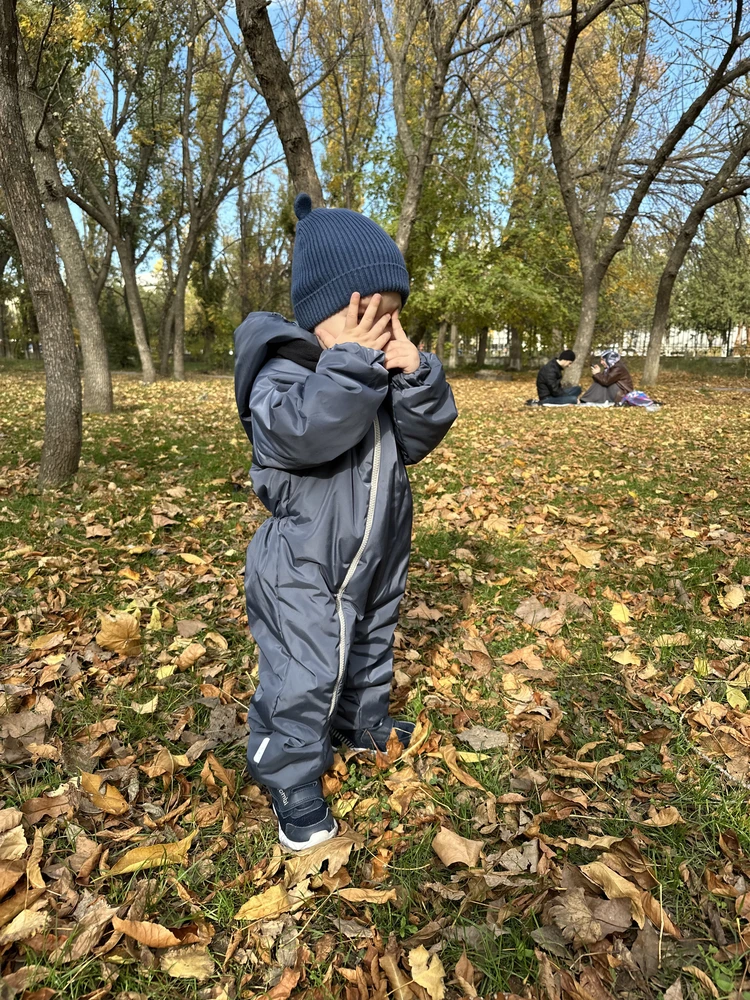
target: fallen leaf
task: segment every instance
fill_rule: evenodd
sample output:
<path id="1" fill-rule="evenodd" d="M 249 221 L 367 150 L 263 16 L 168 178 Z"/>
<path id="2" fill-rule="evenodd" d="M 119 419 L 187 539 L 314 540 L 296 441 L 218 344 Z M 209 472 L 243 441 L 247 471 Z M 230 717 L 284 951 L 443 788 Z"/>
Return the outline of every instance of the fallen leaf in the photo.
<path id="1" fill-rule="evenodd" d="M 650 819 L 645 821 L 643 825 L 657 827 L 665 827 L 685 822 L 677 808 L 673 806 L 666 807 L 658 810 L 652 805 L 649 810 Z"/>
<path id="2" fill-rule="evenodd" d="M 206 652 L 205 647 L 198 643 L 191 643 L 174 661 L 175 666 L 181 671 L 191 668 L 200 658 L 204 656 Z"/>
<path id="3" fill-rule="evenodd" d="M 475 970 L 464 949 L 461 957 L 456 965 L 455 972 L 456 979 L 465 996 L 474 997 L 478 996 L 474 983 L 475 975 Z"/>
<path id="4" fill-rule="evenodd" d="M 624 604 L 615 602 L 612 606 L 610 613 L 610 617 L 616 622 L 625 624 L 631 620 L 631 616 L 629 610 Z"/>
<path id="5" fill-rule="evenodd" d="M 180 620 L 177 624 L 177 631 L 180 636 L 184 638 L 192 638 L 207 627 L 201 620 L 193 619 Z"/>
<path id="6" fill-rule="evenodd" d="M 621 651 L 609 654 L 609 657 L 615 662 L 625 666 L 629 665 L 640 666 L 642 661 L 639 657 L 628 650 Z"/>
<path id="7" fill-rule="evenodd" d="M 425 989 L 431 1000 L 443 1000 L 445 993 L 444 983 L 445 971 L 438 955 L 430 955 L 424 945 L 420 945 L 408 953 L 408 961 L 412 971 L 412 976 L 415 983 Z"/>
<path id="8" fill-rule="evenodd" d="M 28 843 L 23 828 L 19 826 L 6 831 L 0 835 L 0 861 L 13 861 L 22 857 L 25 853 L 28 847 Z"/>
<path id="9" fill-rule="evenodd" d="M 381 890 L 354 888 L 343 888 L 334 894 L 352 903 L 363 903 L 383 904 L 387 902 L 395 902 L 397 899 L 396 889 Z"/>
<path id="10" fill-rule="evenodd" d="M 580 870 L 593 882 L 604 890 L 609 899 L 626 898 L 630 900 L 632 915 L 639 927 L 643 927 L 645 920 L 645 914 L 641 898 L 641 890 L 622 876 L 615 872 L 602 862 L 597 861 L 580 866 Z"/>
<path id="11" fill-rule="evenodd" d="M 159 923 L 143 921 L 121 919 L 116 916 L 111 919 L 114 929 L 134 939 L 139 943 L 151 948 L 166 948 L 179 946 L 182 942 L 174 933 Z"/>
<path id="12" fill-rule="evenodd" d="M 462 837 L 446 827 L 442 827 L 435 836 L 431 846 L 442 862 L 447 866 L 455 864 L 464 864 L 470 867 L 475 867 L 478 862 L 483 845 L 481 841 L 470 840 Z"/>
<path id="13" fill-rule="evenodd" d="M 206 947 L 201 945 L 195 945 L 179 948 L 169 949 L 160 956 L 160 968 L 173 978 L 188 979 L 195 979 L 200 982 L 209 978 L 214 974 L 215 964 Z"/>
<path id="14" fill-rule="evenodd" d="M 563 544 L 579 565 L 585 568 L 592 569 L 597 568 L 601 558 L 601 552 L 594 550 L 586 550 L 571 542 L 563 539 Z"/>
<path id="15" fill-rule="evenodd" d="M 550 914 L 555 924 L 560 930 L 565 941 L 572 943 L 577 947 L 592 945 L 604 938 L 601 925 L 594 917 L 586 902 L 586 896 L 582 887 L 567 889 L 556 903 L 550 908 Z"/>
<path id="16" fill-rule="evenodd" d="M 694 966 L 683 966 L 682 971 L 689 973 L 697 979 L 709 992 L 713 997 L 718 998 L 720 993 L 717 987 L 707 974 L 702 970 Z"/>
<path id="17" fill-rule="evenodd" d="M 151 714 L 155 712 L 158 704 L 159 697 L 157 693 L 152 699 L 147 702 L 140 704 L 134 702 L 130 704 L 130 709 L 134 712 L 141 715 Z"/>
<path id="18" fill-rule="evenodd" d="M 679 647 L 691 645 L 690 637 L 685 632 L 678 632 L 673 634 L 663 634 L 659 636 L 653 641 L 652 645 L 657 648 L 674 647 Z"/>
<path id="19" fill-rule="evenodd" d="M 458 765 L 456 749 L 452 744 L 447 744 L 440 748 L 439 752 L 445 762 L 453 775 L 463 784 L 467 787 L 473 788 L 485 792 L 485 790 L 481 783 L 474 778 Z"/>
<path id="20" fill-rule="evenodd" d="M 502 748 L 507 748 L 509 744 L 509 738 L 507 733 L 482 726 L 474 726 L 458 734 L 458 738 L 463 742 L 467 743 L 474 751 L 479 751 Z"/>
<path id="21" fill-rule="evenodd" d="M 235 915 L 234 919 L 254 921 L 262 919 L 274 918 L 291 909 L 294 902 L 287 892 L 286 888 L 280 885 L 274 885 L 265 891 L 250 898 L 242 905 Z"/>
<path id="22" fill-rule="evenodd" d="M 109 784 L 104 783 L 104 793 L 99 792 L 102 784 L 102 779 L 96 775 L 86 772 L 81 773 L 81 787 L 91 795 L 93 805 L 108 814 L 116 816 L 122 815 L 130 809 L 129 805 L 117 788 Z"/>
<path id="23" fill-rule="evenodd" d="M 551 610 L 543 606 L 536 597 L 529 597 L 520 603 L 513 614 L 528 625 L 534 626 L 548 617 L 552 614 Z"/>
<path id="24" fill-rule="evenodd" d="M 40 911 L 33 911 L 29 909 L 24 909 L 0 931 L 0 946 L 26 940 L 41 932 L 46 925 L 49 918 L 47 913 Z"/>
<path id="25" fill-rule="evenodd" d="M 126 874 L 151 868 L 184 863 L 196 833 L 194 832 L 181 840 L 174 842 L 149 846 L 137 847 L 130 850 L 108 871 L 108 875 L 115 875 Z"/>
<path id="26" fill-rule="evenodd" d="M 417 606 L 411 609 L 406 613 L 406 617 L 410 619 L 418 619 L 432 621 L 438 621 L 444 616 L 440 610 L 428 608 L 424 601 L 420 601 Z"/>
<path id="27" fill-rule="evenodd" d="M 330 840 L 307 849 L 292 856 L 286 861 L 284 884 L 288 889 L 306 878 L 321 871 L 322 866 L 327 863 L 328 874 L 332 878 L 348 862 L 352 848 L 362 846 L 362 838 L 358 835 L 348 831 Z"/>
<path id="28" fill-rule="evenodd" d="M 100 630 L 96 636 L 96 641 L 101 648 L 115 652 L 125 656 L 138 656 L 141 650 L 139 621 L 133 614 L 122 612 L 113 616 L 102 616 Z"/>
<path id="29" fill-rule="evenodd" d="M 747 598 L 746 589 L 741 585 L 732 585 L 725 588 L 723 596 L 720 601 L 727 610 L 734 610 L 744 604 Z"/>

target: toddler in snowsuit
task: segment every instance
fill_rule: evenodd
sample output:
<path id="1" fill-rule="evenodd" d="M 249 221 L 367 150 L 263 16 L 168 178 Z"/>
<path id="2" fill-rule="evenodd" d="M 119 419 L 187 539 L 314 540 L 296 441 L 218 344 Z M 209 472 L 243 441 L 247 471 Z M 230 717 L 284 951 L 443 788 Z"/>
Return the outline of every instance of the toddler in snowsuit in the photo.
<path id="1" fill-rule="evenodd" d="M 249 708 L 248 768 L 255 779 L 270 789 L 282 844 L 295 851 L 337 835 L 337 825 L 322 794 L 321 777 L 333 760 L 332 742 L 359 750 L 384 749 L 392 728 L 407 745 L 415 727 L 389 717 L 393 635 L 404 591 L 410 550 L 412 501 L 405 465 L 421 461 L 443 438 L 458 414 L 438 358 L 418 351 L 403 332 L 397 313 L 409 293 L 409 277 L 399 248 L 376 223 L 349 209 L 312 209 L 308 195 L 299 195 L 294 205 L 298 221 L 293 257 L 291 295 L 298 326 L 272 313 L 251 313 L 235 332 L 235 389 L 240 418 L 253 446 L 252 481 L 257 496 L 273 515 L 259 528 L 248 547 L 245 580 L 249 625 L 259 651 L 259 684 Z"/>

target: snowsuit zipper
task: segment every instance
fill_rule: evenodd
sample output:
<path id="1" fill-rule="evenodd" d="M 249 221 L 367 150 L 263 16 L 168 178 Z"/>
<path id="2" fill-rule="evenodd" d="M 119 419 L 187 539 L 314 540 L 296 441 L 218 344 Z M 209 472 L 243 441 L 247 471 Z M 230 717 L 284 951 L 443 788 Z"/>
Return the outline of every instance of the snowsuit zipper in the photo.
<path id="1" fill-rule="evenodd" d="M 346 621 L 343 602 L 346 590 L 354 575 L 369 541 L 374 520 L 380 470 L 381 448 L 381 430 L 378 416 L 373 422 L 374 434 L 371 481 L 365 527 L 361 543 L 335 597 L 337 613 L 339 620 L 339 660 L 337 680 L 326 721 L 328 723 L 333 715 L 339 698 L 345 677 L 347 657 L 346 638 Z"/>

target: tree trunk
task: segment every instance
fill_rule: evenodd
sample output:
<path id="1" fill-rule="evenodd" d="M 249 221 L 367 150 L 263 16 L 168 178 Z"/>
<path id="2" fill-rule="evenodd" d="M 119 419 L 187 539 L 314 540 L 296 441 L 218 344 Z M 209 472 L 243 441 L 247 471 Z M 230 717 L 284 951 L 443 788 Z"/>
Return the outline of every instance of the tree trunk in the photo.
<path id="1" fill-rule="evenodd" d="M 175 303 L 173 290 L 171 288 L 167 294 L 169 300 L 163 311 L 160 324 L 159 345 L 160 369 L 160 374 L 164 377 L 168 376 L 169 366 L 169 359 L 170 351 L 173 347 L 174 325 Z"/>
<path id="2" fill-rule="evenodd" d="M 508 370 L 520 372 L 522 368 L 523 355 L 522 350 L 522 335 L 519 329 L 510 327 L 510 336 Z"/>
<path id="3" fill-rule="evenodd" d="M 577 332 L 573 350 L 577 359 L 567 368 L 563 380 L 564 385 L 579 385 L 584 365 L 589 358 L 595 329 L 598 310 L 601 279 L 597 273 L 584 273 L 581 308 Z"/>
<path id="4" fill-rule="evenodd" d="M 238 185 L 237 204 L 239 223 L 238 270 L 238 284 L 241 319 L 245 318 L 251 310 L 249 287 L 249 268 L 247 240 L 248 221 L 247 216 L 247 206 L 245 194 L 244 168 Z"/>
<path id="5" fill-rule="evenodd" d="M 5 292 L 3 280 L 5 269 L 10 259 L 10 253 L 4 252 L 0 252 L 0 357 L 10 357 L 10 346 L 7 334 L 5 319 Z"/>
<path id="6" fill-rule="evenodd" d="M 114 407 L 106 344 L 101 324 L 93 283 L 77 228 L 72 217 L 55 156 L 49 131 L 43 124 L 44 104 L 34 90 L 25 52 L 19 50 L 19 93 L 28 148 L 33 150 L 33 164 L 40 193 L 52 228 L 54 239 L 63 262 L 67 281 L 77 321 L 84 369 L 83 408 L 85 412 L 110 413 Z M 38 133 L 39 141 L 33 146 Z"/>
<path id="7" fill-rule="evenodd" d="M 450 342 L 450 349 L 449 368 L 456 369 L 458 366 L 459 329 L 456 323 L 451 323 Z"/>
<path id="8" fill-rule="evenodd" d="M 486 358 L 489 328 L 486 326 L 482 326 L 479 331 L 477 343 L 476 363 L 479 368 L 483 368 L 486 362 Z"/>
<path id="9" fill-rule="evenodd" d="M 178 272 L 175 287 L 174 310 L 173 380 L 181 381 L 185 379 L 184 359 L 185 341 L 185 299 L 189 273 L 189 262 L 181 264 Z"/>
<path id="10" fill-rule="evenodd" d="M 147 384 L 153 383 L 156 379 L 156 374 L 150 347 L 148 341 L 146 320 L 137 280 L 135 268 L 129 246 L 124 240 L 120 239 L 116 241 L 116 248 L 120 262 L 125 291 L 125 297 L 133 329 L 142 369 L 142 381 Z"/>
<path id="11" fill-rule="evenodd" d="M 442 363 L 444 360 L 445 346 L 445 342 L 447 330 L 447 322 L 443 320 L 440 324 L 438 332 L 435 351 L 436 355 Z"/>
<path id="12" fill-rule="evenodd" d="M 277 131 L 292 182 L 296 192 L 306 191 L 311 197 L 314 207 L 325 205 L 322 189 L 315 165 L 309 136 L 288 67 L 279 50 L 267 10 L 268 0 L 235 0 L 238 20 L 257 80 Z"/>
<path id="13" fill-rule="evenodd" d="M 45 428 L 38 483 L 43 487 L 58 487 L 68 481 L 78 470 L 82 441 L 82 414 L 81 385 L 76 359 L 75 342 L 68 312 L 66 292 L 57 266 L 54 244 L 44 214 L 24 133 L 17 83 L 17 47 L 18 29 L 15 0 L 0 0 L 0 178 L 8 213 L 19 248 L 24 274 L 42 330 L 45 373 Z"/>

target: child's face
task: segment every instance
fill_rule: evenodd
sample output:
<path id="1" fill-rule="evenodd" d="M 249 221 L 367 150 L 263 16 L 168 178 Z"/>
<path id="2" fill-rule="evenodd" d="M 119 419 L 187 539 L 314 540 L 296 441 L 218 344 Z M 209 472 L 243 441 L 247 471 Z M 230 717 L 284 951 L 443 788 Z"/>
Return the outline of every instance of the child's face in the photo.
<path id="1" fill-rule="evenodd" d="M 344 331 L 348 309 L 347 305 L 337 313 L 329 317 L 317 326 L 315 333 L 322 331 L 337 339 Z M 400 293 L 394 292 L 382 292 L 381 299 L 374 321 L 375 322 L 387 314 L 391 314 L 396 310 L 401 310 L 402 300 Z M 360 299 L 358 319 L 361 320 L 372 298 L 371 294 Z M 392 334 L 392 326 L 389 322 L 386 330 Z"/>

